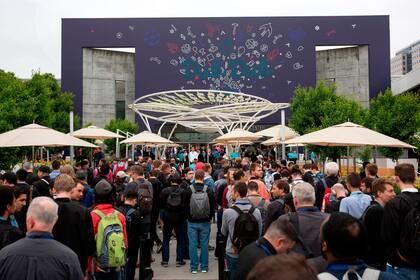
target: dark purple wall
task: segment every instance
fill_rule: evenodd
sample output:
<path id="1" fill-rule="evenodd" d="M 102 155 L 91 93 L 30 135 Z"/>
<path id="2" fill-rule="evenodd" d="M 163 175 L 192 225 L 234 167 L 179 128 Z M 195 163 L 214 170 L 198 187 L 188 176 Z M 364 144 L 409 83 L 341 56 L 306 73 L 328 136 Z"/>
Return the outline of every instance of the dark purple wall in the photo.
<path id="1" fill-rule="evenodd" d="M 212 88 L 233 91 L 238 91 L 264 97 L 274 102 L 289 102 L 296 85 L 313 86 L 316 82 L 316 61 L 315 46 L 328 45 L 369 45 L 369 80 L 371 98 L 390 86 L 389 16 L 347 16 L 343 17 L 257 17 L 235 18 L 142 18 L 106 19 L 62 19 L 62 89 L 75 93 L 75 111 L 82 117 L 82 47 L 136 47 L 135 63 L 136 67 L 136 97 L 160 91 L 189 88 L 200 89 Z"/>

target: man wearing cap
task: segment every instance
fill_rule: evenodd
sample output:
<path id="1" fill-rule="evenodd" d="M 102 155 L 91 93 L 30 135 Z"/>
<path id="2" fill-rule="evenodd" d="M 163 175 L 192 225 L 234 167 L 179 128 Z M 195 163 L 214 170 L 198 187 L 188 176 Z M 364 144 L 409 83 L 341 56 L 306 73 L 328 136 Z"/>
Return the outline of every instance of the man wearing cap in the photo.
<path id="1" fill-rule="evenodd" d="M 34 189 L 35 189 L 38 196 L 47 196 L 51 197 L 50 189 L 51 183 L 51 179 L 49 175 L 51 169 L 47 166 L 44 165 L 40 166 L 38 170 L 38 174 L 37 175 L 41 179 L 33 183 Z"/>

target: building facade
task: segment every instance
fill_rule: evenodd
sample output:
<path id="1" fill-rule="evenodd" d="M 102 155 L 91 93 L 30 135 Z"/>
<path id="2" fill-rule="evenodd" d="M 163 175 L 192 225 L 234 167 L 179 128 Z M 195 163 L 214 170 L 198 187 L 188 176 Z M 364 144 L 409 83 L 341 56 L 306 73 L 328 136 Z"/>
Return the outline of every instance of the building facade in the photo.
<path id="1" fill-rule="evenodd" d="M 420 68 L 420 40 L 415 42 L 407 47 L 397 52 L 391 60 L 391 76 L 397 76 L 404 75 L 408 73 L 413 70 Z"/>

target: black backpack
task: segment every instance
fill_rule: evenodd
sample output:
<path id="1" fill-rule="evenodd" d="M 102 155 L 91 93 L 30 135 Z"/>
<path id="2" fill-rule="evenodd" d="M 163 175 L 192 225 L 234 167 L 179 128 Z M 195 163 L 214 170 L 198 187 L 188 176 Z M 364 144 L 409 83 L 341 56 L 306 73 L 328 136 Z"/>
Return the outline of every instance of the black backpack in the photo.
<path id="1" fill-rule="evenodd" d="M 232 207 L 239 215 L 236 220 L 234 226 L 234 230 L 232 238 L 232 243 L 237 253 L 241 252 L 241 250 L 249 244 L 256 241 L 259 237 L 259 226 L 257 221 L 253 213 L 256 207 L 252 207 L 248 210 L 243 211 L 239 208 L 236 205 Z"/>
<path id="2" fill-rule="evenodd" d="M 141 215 L 146 215 L 152 212 L 153 202 L 152 196 L 148 184 L 144 182 L 140 182 L 139 184 L 138 182 L 138 193 L 139 197 L 138 202 L 139 208 Z"/>
<path id="3" fill-rule="evenodd" d="M 397 250 L 399 254 L 402 259 L 410 264 L 416 265 L 420 265 L 420 199 L 420 195 L 417 196 L 417 200 L 413 206 L 413 204 L 408 197 L 406 197 L 403 192 L 400 197 L 406 202 L 410 205 L 411 209 L 405 216 L 402 224 L 401 225 L 400 240 L 400 244 Z"/>
<path id="4" fill-rule="evenodd" d="M 170 211 L 168 212 L 174 211 L 178 211 L 181 209 L 182 201 L 182 189 L 178 187 L 170 187 L 170 192 L 166 200 L 166 210 Z"/>

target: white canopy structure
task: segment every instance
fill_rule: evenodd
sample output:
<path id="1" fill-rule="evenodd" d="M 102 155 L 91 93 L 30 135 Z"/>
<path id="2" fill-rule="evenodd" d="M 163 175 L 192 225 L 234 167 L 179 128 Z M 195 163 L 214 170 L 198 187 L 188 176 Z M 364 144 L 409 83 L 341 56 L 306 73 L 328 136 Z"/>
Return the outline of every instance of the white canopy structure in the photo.
<path id="1" fill-rule="evenodd" d="M 122 144 L 126 144 L 151 145 L 158 145 L 173 144 L 173 142 L 154 133 L 148 131 L 144 131 L 140 133 L 121 142 Z"/>
<path id="2" fill-rule="evenodd" d="M 68 134 L 63 133 L 47 127 L 36 124 L 29 124 L 13 130 L 0 134 L 0 147 L 21 147 L 25 146 L 42 147 L 54 147 L 67 146 L 90 147 L 95 148 L 97 146 L 86 141 L 79 139 Z"/>
<path id="3" fill-rule="evenodd" d="M 87 126 L 89 127 L 82 128 L 73 132 L 72 134 L 74 137 L 101 140 L 116 138 L 124 138 L 124 137 L 118 134 L 104 129 L 96 126 Z"/>
<path id="4" fill-rule="evenodd" d="M 349 122 L 346 122 L 341 124 L 336 125 L 297 137 L 286 141 L 285 144 L 310 144 L 324 146 L 370 146 L 387 147 L 410 148 L 415 148 L 414 146 L 367 128 L 360 125 Z"/>
<path id="5" fill-rule="evenodd" d="M 245 129 L 250 127 L 256 122 L 282 109 L 289 107 L 289 103 L 273 103 L 263 98 L 247 94 L 234 92 L 206 89 L 192 89 L 190 90 L 177 90 L 154 93 L 141 97 L 134 101 L 129 107 L 137 113 L 143 121 L 149 131 L 151 131 L 149 119 L 163 122 L 162 126 L 169 123 L 179 124 L 197 131 L 204 132 L 219 132 L 221 135 L 238 127 Z"/>

